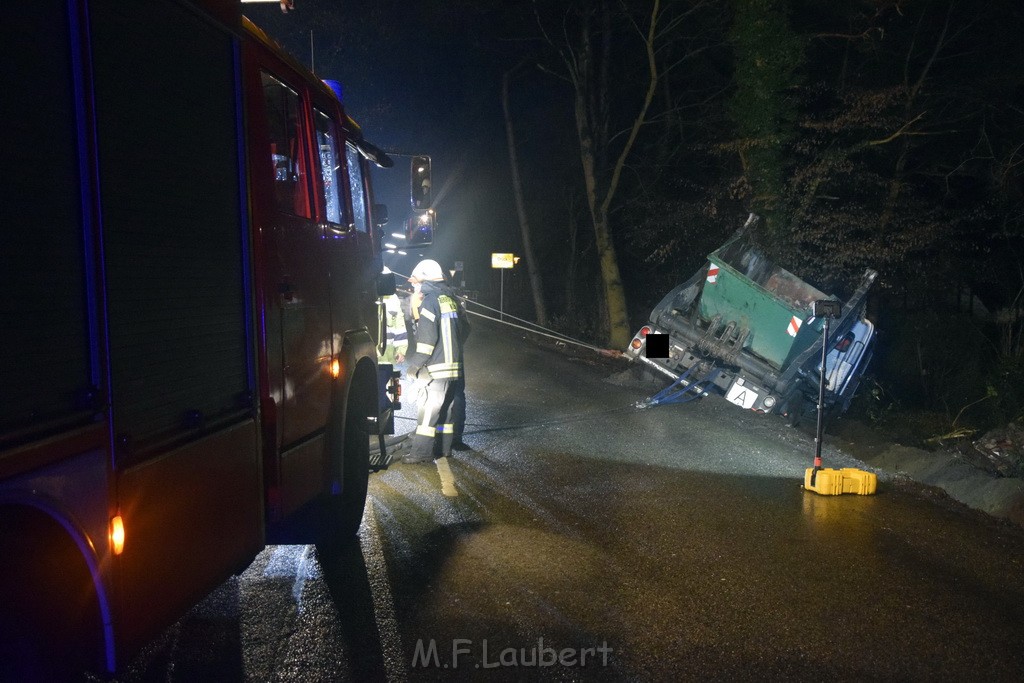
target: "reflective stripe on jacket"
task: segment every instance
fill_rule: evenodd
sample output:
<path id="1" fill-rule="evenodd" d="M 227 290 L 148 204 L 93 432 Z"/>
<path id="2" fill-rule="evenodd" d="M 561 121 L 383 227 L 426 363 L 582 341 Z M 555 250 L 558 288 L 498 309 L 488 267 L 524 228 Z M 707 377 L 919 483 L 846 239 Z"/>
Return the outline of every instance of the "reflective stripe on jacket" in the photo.
<path id="1" fill-rule="evenodd" d="M 428 281 L 421 284 L 423 300 L 419 308 L 419 321 L 417 326 L 415 352 L 407 359 L 411 367 L 425 367 L 433 379 L 454 379 L 462 376 L 462 337 L 460 333 L 460 309 L 457 299 L 443 283 Z"/>

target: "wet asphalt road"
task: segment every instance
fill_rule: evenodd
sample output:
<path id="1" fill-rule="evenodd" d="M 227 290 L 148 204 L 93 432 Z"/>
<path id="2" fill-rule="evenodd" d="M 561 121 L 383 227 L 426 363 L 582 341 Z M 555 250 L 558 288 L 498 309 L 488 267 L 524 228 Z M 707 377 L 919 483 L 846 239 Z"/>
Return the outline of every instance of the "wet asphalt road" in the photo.
<path id="1" fill-rule="evenodd" d="M 322 681 L 474 679 L 523 680 L 883 680 L 1016 681 L 1024 679 L 1024 537 L 1019 531 L 882 481 L 878 495 L 825 497 L 801 490 L 803 474 L 813 455 L 813 440 L 775 419 L 747 413 L 716 399 L 636 411 L 632 405 L 659 387 L 626 381 L 620 367 L 584 353 L 562 353 L 479 323 L 467 347 L 470 450 L 430 465 L 397 465 L 373 477 L 359 547 L 320 557 L 312 546 L 272 546 L 151 645 L 119 680 Z M 858 466 L 852 458 L 826 447 L 825 466 Z"/>

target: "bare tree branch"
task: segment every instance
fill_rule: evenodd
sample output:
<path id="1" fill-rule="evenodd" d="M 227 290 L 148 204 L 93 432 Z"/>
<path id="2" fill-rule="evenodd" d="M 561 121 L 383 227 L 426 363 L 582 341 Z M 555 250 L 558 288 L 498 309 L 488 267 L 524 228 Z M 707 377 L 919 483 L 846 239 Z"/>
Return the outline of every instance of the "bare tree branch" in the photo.
<path id="1" fill-rule="evenodd" d="M 884 38 L 884 30 L 880 27 L 871 27 L 858 34 L 824 33 L 813 34 L 811 38 L 816 40 L 835 39 L 845 40 L 850 42 L 868 39 L 874 34 L 878 34 L 879 39 Z"/>
<path id="2" fill-rule="evenodd" d="M 886 144 L 904 135 L 913 134 L 917 133 L 908 133 L 908 129 L 917 121 L 921 119 L 927 112 L 922 112 L 912 119 L 895 132 L 885 138 L 881 139 L 868 141 L 866 145 L 873 146 Z"/>
<path id="3" fill-rule="evenodd" d="M 650 25 L 645 40 L 649 74 L 649 84 L 641 110 L 635 118 L 627 141 L 619 155 L 601 207 L 602 211 L 607 213 L 620 179 L 622 170 L 626 160 L 646 119 L 646 114 L 655 95 L 658 79 L 658 73 L 656 61 L 654 43 L 660 7 L 660 0 L 654 0 L 650 20 Z"/>

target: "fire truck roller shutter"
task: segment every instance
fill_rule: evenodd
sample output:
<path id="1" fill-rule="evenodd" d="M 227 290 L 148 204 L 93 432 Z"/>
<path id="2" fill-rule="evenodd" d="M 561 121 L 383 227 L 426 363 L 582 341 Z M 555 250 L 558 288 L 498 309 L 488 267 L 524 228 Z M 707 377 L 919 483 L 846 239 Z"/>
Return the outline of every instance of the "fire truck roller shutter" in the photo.
<path id="1" fill-rule="evenodd" d="M 160 0 L 138 4 L 100 0 L 93 3 L 92 20 L 96 100 L 107 104 L 97 112 L 99 155 L 103 161 L 100 180 L 104 221 L 115 433 L 136 444 L 161 439 L 240 409 L 250 388 L 247 306 L 245 291 L 245 227 L 242 216 L 239 115 L 236 97 L 211 95 L 235 92 L 234 45 L 230 37 L 177 3 Z M 137 35 L 136 41 L 119 40 L 120 35 Z"/>
<path id="2" fill-rule="evenodd" d="M 71 54 L 52 46 L 70 44 L 67 3 L 62 0 L 44 0 L 5 7 L 4 23 L 18 29 L 7 31 L 0 45 L 0 86 L 6 95 L 0 99 L 0 118 L 4 123 L 4 160 L 0 176 L 3 189 L 4 224 L 0 232 L 0 287 L 4 300 L 0 308 L 0 328 L 3 332 L 4 349 L 0 356 L 0 431 L 32 429 L 52 420 L 61 420 L 77 412 L 94 410 L 102 400 L 92 393 L 93 375 L 88 321 L 82 200 L 76 128 L 76 91 Z"/>

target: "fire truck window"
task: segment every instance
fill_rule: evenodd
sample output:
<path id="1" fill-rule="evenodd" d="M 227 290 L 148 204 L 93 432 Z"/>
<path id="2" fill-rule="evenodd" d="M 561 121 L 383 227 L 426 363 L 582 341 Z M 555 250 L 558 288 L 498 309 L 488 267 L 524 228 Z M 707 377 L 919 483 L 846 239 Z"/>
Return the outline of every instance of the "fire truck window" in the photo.
<path id="1" fill-rule="evenodd" d="M 346 144 L 346 153 L 350 185 L 352 197 L 353 222 L 357 230 L 365 233 L 369 232 L 369 228 L 365 193 L 364 189 L 365 185 L 363 177 L 363 167 L 361 163 L 361 156 L 354 146 Z"/>
<path id="2" fill-rule="evenodd" d="M 320 170 L 323 182 L 322 187 L 324 195 L 327 222 L 339 225 L 342 224 L 342 202 L 340 192 L 340 179 L 341 160 L 338 153 L 337 137 L 334 125 L 328 116 L 316 110 L 315 121 L 319 154 Z"/>
<path id="3" fill-rule="evenodd" d="M 311 214 L 305 179 L 299 121 L 301 109 L 299 97 L 296 92 L 265 72 L 261 74 L 268 121 L 271 160 L 274 177 L 276 206 L 279 211 L 309 218 Z"/>

